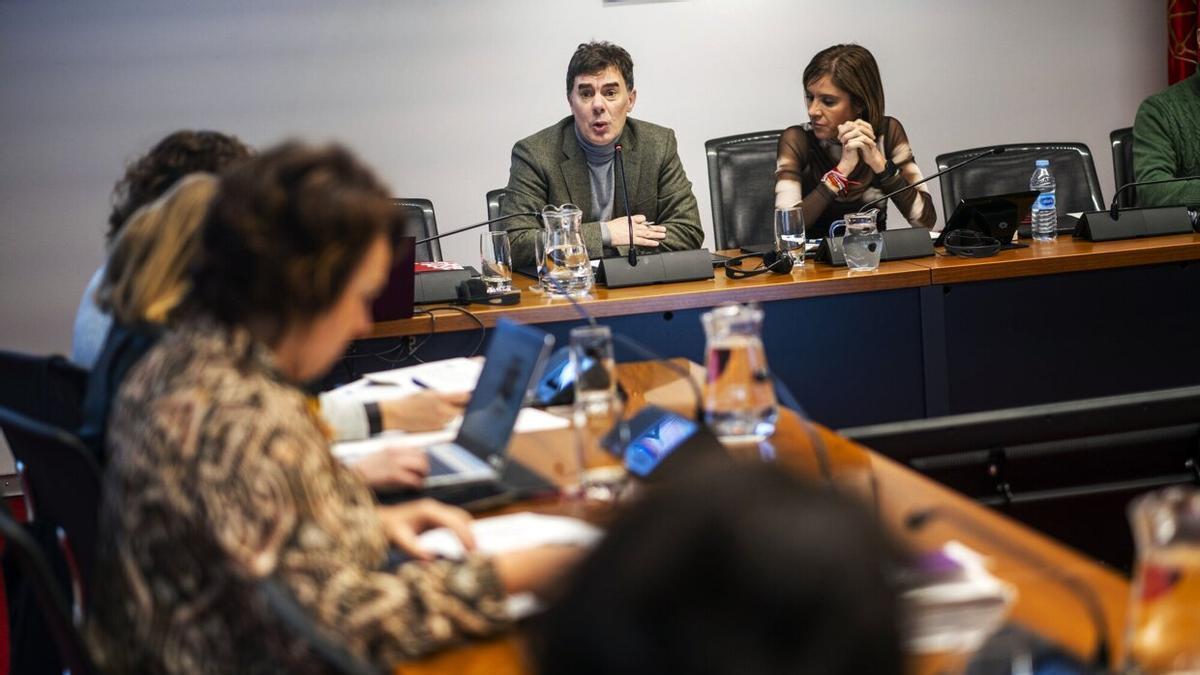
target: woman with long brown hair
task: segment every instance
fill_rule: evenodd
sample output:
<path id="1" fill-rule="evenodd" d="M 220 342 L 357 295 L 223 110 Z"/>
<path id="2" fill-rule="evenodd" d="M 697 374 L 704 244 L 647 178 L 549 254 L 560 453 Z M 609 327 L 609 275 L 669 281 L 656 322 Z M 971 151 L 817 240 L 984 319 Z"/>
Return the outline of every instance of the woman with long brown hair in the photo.
<path id="1" fill-rule="evenodd" d="M 808 237 L 825 237 L 831 223 L 849 213 L 857 212 L 867 203 L 923 179 L 900 121 L 884 115 L 884 93 L 877 64 L 871 53 L 860 45 L 835 45 L 816 54 L 802 73 L 810 122 L 786 128 L 779 141 L 776 177 L 776 206 L 780 208 L 802 206 Z M 893 196 L 892 200 L 911 225 L 932 228 L 936 218 L 931 196 L 923 185 Z M 886 230 L 886 204 L 880 204 L 879 227 Z"/>

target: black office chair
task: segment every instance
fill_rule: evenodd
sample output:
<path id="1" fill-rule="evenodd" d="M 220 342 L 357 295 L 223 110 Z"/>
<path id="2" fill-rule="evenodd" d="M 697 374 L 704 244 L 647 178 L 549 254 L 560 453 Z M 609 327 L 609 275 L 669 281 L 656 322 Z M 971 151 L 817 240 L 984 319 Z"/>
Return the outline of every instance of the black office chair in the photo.
<path id="1" fill-rule="evenodd" d="M 382 675 L 375 667 L 360 660 L 320 630 L 304 608 L 299 605 L 288 588 L 270 577 L 258 581 L 258 590 L 263 599 L 270 614 L 281 622 L 283 628 L 306 645 L 309 652 L 337 675 Z"/>
<path id="2" fill-rule="evenodd" d="M 1110 137 L 1114 174 L 1115 190 L 1124 185 L 1135 181 L 1133 161 L 1133 127 L 1127 127 L 1111 131 Z M 1121 209 L 1136 206 L 1136 188 L 1131 188 L 1118 195 L 1118 203 Z"/>
<path id="3" fill-rule="evenodd" d="M 101 488 L 101 474 L 93 456 L 76 436 L 63 430 L 28 418 L 6 408 L 0 407 L 0 427 L 17 461 L 17 470 L 23 485 L 28 520 L 42 530 L 50 528 L 58 534 L 58 545 L 71 577 L 75 608 L 81 616 L 92 587 L 92 579 L 95 568 Z M 54 559 L 54 552 L 47 551 L 47 559 Z"/>
<path id="4" fill-rule="evenodd" d="M 776 157 L 781 129 L 723 137 L 710 140 L 705 143 L 713 218 L 714 247 L 718 250 L 773 243 L 774 239 L 773 218 Z"/>
<path id="5" fill-rule="evenodd" d="M 0 351 L 0 405 L 33 419 L 73 432 L 78 429 L 81 422 L 82 404 L 87 384 L 88 372 L 61 356 L 37 356 L 8 351 Z"/>
<path id="6" fill-rule="evenodd" d="M 501 215 L 501 205 L 507 194 L 507 188 L 499 188 L 490 190 L 486 194 L 488 220 L 495 219 Z M 489 226 L 494 231 L 503 227 L 502 222 Z"/>
<path id="7" fill-rule="evenodd" d="M 61 672 L 73 675 L 91 675 L 98 672 L 83 638 L 79 631 L 79 622 L 72 619 L 71 611 L 42 549 L 21 524 L 17 522 L 7 508 L 0 501 L 0 537 L 4 540 L 6 556 L 15 559 L 16 566 L 32 591 L 35 603 L 47 626 L 57 648 Z M 13 663 L 16 668 L 25 667 L 18 663 Z"/>
<path id="8" fill-rule="evenodd" d="M 1056 201 L 1059 218 L 1070 212 L 1094 211 L 1103 209 L 1103 198 L 1092 155 L 1085 143 L 1018 143 L 998 146 L 1005 149 L 1003 153 L 984 158 L 940 177 L 943 211 L 947 218 L 952 214 L 959 201 L 967 197 L 982 197 L 1028 190 L 1030 180 L 1037 159 L 1048 159 L 1056 182 Z M 939 171 L 989 150 L 996 146 L 987 146 L 941 154 L 936 159 Z"/>
<path id="9" fill-rule="evenodd" d="M 414 236 L 417 240 L 438 235 L 438 231 L 434 209 L 431 201 L 426 199 L 392 198 L 397 211 L 400 235 Z M 417 262 L 442 261 L 442 252 L 439 239 L 416 245 L 415 252 Z"/>

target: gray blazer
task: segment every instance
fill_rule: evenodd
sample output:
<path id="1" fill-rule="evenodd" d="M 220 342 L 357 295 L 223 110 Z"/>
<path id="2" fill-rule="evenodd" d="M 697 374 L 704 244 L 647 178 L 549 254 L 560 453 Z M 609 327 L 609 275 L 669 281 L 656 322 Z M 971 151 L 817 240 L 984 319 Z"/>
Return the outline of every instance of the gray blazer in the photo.
<path id="1" fill-rule="evenodd" d="M 620 138 L 630 192 L 630 210 L 667 228 L 667 236 L 658 248 L 639 248 L 649 251 L 698 249 L 704 238 L 695 197 L 678 155 L 675 135 L 671 129 L 629 118 Z M 524 212 L 540 212 L 544 206 L 573 203 L 589 214 L 592 202 L 589 172 L 585 156 L 577 141 L 573 116 L 567 118 L 516 143 L 513 149 L 507 193 L 501 205 L 502 215 Z M 541 226 L 540 219 L 524 216 L 505 221 L 516 267 L 531 267 L 534 262 L 533 230 Z M 598 258 L 604 255 L 600 222 L 585 222 L 582 229 L 590 258 Z M 626 215 L 620 177 L 615 180 L 613 218 Z"/>

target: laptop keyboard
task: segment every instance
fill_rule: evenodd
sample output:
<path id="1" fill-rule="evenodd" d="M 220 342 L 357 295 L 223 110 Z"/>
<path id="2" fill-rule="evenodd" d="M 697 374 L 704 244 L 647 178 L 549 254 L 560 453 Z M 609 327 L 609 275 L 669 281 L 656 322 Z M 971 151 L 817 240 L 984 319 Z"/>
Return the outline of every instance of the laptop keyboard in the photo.
<path id="1" fill-rule="evenodd" d="M 429 462 L 429 475 L 432 476 L 447 475 L 455 473 L 455 469 L 448 465 L 433 454 L 426 454 Z"/>

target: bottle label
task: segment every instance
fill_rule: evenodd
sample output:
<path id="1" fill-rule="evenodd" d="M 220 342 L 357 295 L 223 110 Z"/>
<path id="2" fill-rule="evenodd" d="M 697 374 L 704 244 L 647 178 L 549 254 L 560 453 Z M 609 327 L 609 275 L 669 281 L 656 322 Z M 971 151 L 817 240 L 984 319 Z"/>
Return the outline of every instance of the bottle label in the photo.
<path id="1" fill-rule="evenodd" d="M 1056 208 L 1055 192 L 1043 192 L 1037 197 L 1036 204 L 1037 208 L 1044 210 L 1049 210 Z"/>

